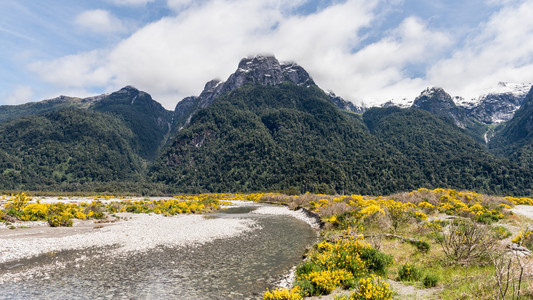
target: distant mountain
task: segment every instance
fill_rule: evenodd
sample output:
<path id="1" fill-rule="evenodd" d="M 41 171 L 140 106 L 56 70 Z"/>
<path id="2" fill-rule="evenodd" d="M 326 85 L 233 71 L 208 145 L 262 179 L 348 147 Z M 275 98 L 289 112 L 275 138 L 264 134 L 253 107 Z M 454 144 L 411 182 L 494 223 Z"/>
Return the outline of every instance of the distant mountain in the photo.
<path id="1" fill-rule="evenodd" d="M 142 168 L 140 159 L 133 150 L 131 145 L 135 137 L 131 130 L 120 121 L 108 115 L 83 109 L 76 109 L 68 108 L 41 115 L 36 115 L 19 118 L 0 124 L 0 188 L 5 189 L 19 189 L 46 190 L 53 186 L 57 190 L 77 189 L 74 186 L 99 182 L 134 180 L 138 182 L 141 178 Z"/>
<path id="2" fill-rule="evenodd" d="M 529 194 L 533 192 L 533 180 L 528 171 L 503 159 L 496 157 L 464 131 L 450 123 L 428 112 L 418 109 L 402 109 L 394 107 L 391 108 L 372 108 L 364 113 L 363 118 L 371 133 L 393 146 L 403 154 L 418 171 L 411 174 L 410 182 L 418 181 L 419 185 L 433 188 L 438 187 L 453 187 L 461 189 L 471 189 L 499 194 L 512 193 L 517 193 L 527 190 Z"/>
<path id="3" fill-rule="evenodd" d="M 531 84 L 513 84 L 500 82 L 497 87 L 491 90 L 487 91 L 487 93 L 475 99 L 468 101 L 462 99 L 458 101 L 461 106 L 465 107 L 469 116 L 477 120 L 486 124 L 498 124 L 510 120 L 514 114 L 520 107 L 525 99 L 528 92 L 531 87 Z"/>
<path id="4" fill-rule="evenodd" d="M 414 101 L 412 107 L 413 108 L 421 109 L 450 120 L 459 127 L 466 128 L 468 121 L 465 111 L 457 106 L 450 95 L 441 88 L 433 87 L 435 88 L 429 88 L 423 91 Z"/>
<path id="5" fill-rule="evenodd" d="M 37 102 L 33 102 L 20 105 L 0 105 L 0 123 L 6 121 L 26 116 L 42 114 L 66 108 L 87 108 L 107 95 L 100 95 L 94 97 L 80 98 L 64 96 L 60 96 L 56 98 Z"/>
<path id="6" fill-rule="evenodd" d="M 429 88 L 412 101 L 412 108 L 400 109 L 395 101 L 388 104 L 389 108 L 361 108 L 331 93 L 326 93 L 317 86 L 305 70 L 294 63 L 279 63 L 275 57 L 258 56 L 241 60 L 236 71 L 225 81 L 214 80 L 207 83 L 199 96 L 188 97 L 179 102 L 173 112 L 166 110 L 147 93 L 130 86 L 113 93 L 90 98 L 62 97 L 18 106 L 0 106 L 0 189 L 77 190 L 100 191 L 133 191 L 146 194 L 163 193 L 297 190 L 326 193 L 388 194 L 423 187 L 444 187 L 473 190 L 496 194 L 533 195 L 533 92 L 524 97 L 511 84 L 504 87 L 515 91 L 504 94 L 502 88 L 468 104 L 457 97 L 453 98 L 440 88 Z"/>
<path id="7" fill-rule="evenodd" d="M 448 97 L 443 95 L 444 102 L 448 102 L 448 108 L 444 107 L 440 107 L 441 112 L 437 113 L 436 109 L 424 109 L 442 116 L 442 109 L 449 112 L 447 117 L 457 118 L 457 109 L 463 112 L 469 120 L 489 125 L 498 124 L 510 120 L 521 105 L 525 98 L 532 84 L 528 83 L 520 83 L 522 84 L 501 82 L 495 87 L 487 90 L 480 96 L 476 98 L 466 99 L 460 96 Z M 393 107 L 408 108 L 413 106 L 416 99 L 391 99 L 379 107 Z M 441 88 L 428 88 L 417 98 L 421 97 L 425 93 L 433 91 L 442 90 Z M 457 126 L 462 126 L 461 120 L 454 120 Z M 450 98 L 455 105 L 449 103 Z"/>
<path id="8" fill-rule="evenodd" d="M 481 143 L 485 143 L 486 140 L 485 135 L 487 133 L 488 127 L 484 124 L 470 117 L 464 107 L 457 106 L 451 96 L 441 88 L 435 87 L 433 88 L 428 88 L 421 93 L 414 101 L 411 107 L 427 111 L 444 119 L 464 130 L 467 133 Z"/>
<path id="9" fill-rule="evenodd" d="M 331 92 L 329 92 L 328 95 L 333 104 L 342 110 L 350 111 L 356 113 L 363 113 L 367 109 L 364 107 L 356 106 L 351 102 L 347 101 Z"/>
<path id="10" fill-rule="evenodd" d="M 224 94 L 210 105 L 193 115 L 188 126 L 178 132 L 169 142 L 149 174 L 154 182 L 164 182 L 186 192 L 280 190 L 292 187 L 301 191 L 324 192 L 348 192 L 377 193 L 381 191 L 390 192 L 409 189 L 413 186 L 405 180 L 410 168 L 400 164 L 406 161 L 401 154 L 372 136 L 360 122 L 344 114 L 335 106 L 324 92 L 314 85 L 304 86 L 289 82 L 276 85 L 246 84 L 229 93 Z"/>
<path id="11" fill-rule="evenodd" d="M 134 148 L 142 158 L 149 160 L 155 158 L 160 147 L 165 143 L 167 136 L 171 130 L 173 113 L 165 109 L 148 94 L 130 86 L 127 86 L 118 91 L 104 97 L 90 106 L 89 109 L 110 114 L 121 119 L 131 130 L 136 137 L 135 139 Z"/>
<path id="12" fill-rule="evenodd" d="M 497 131 L 494 137 L 490 142 L 489 146 L 497 153 L 504 155 L 517 162 L 525 166 L 530 166 L 533 171 L 533 86 L 529 92 L 522 106 L 517 110 L 512 119 L 505 123 L 503 127 Z"/>
<path id="13" fill-rule="evenodd" d="M 181 128 L 189 122 L 193 113 L 212 104 L 216 98 L 226 93 L 233 91 L 242 86 L 249 84 L 256 84 L 270 86 L 274 86 L 279 85 L 285 82 L 290 82 L 300 86 L 308 86 L 315 85 L 314 81 L 307 72 L 300 66 L 294 63 L 281 64 L 274 56 L 258 56 L 251 58 L 245 58 L 241 60 L 236 71 L 224 82 L 219 80 L 214 80 L 207 82 L 201 94 L 197 97 L 188 97 L 179 102 L 175 109 L 174 122 L 176 127 Z M 343 105 L 350 110 L 354 105 L 336 97 L 335 99 L 339 105 Z"/>

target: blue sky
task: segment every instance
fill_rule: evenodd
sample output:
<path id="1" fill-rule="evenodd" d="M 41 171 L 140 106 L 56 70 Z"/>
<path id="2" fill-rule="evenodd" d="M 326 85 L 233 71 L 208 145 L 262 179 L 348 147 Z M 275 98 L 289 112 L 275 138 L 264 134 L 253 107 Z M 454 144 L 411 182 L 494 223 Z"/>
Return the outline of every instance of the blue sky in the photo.
<path id="1" fill-rule="evenodd" d="M 358 104 L 375 105 L 393 98 L 413 98 L 428 86 L 441 86 L 454 96 L 474 97 L 501 82 L 533 82 L 533 2 L 524 0 L 448 1 L 397 0 L 381 1 L 350 0 L 340 1 L 314 0 L 266 0 L 260 1 L 238 0 L 49 0 L 1 0 L 0 9 L 0 104 L 17 104 L 51 98 L 61 95 L 86 96 L 115 91 L 125 85 L 133 85 L 147 92 L 169 109 L 186 96 L 199 94 L 206 82 L 214 78 L 226 79 L 236 68 L 241 57 L 259 54 L 274 54 L 280 61 L 294 61 L 306 68 L 319 86 Z"/>

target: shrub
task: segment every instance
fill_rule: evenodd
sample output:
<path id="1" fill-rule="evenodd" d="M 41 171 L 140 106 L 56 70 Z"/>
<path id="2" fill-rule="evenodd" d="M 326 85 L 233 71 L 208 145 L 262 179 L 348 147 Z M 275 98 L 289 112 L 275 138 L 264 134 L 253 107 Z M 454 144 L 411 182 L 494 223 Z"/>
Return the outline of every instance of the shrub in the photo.
<path id="1" fill-rule="evenodd" d="M 48 205 L 39 203 L 32 203 L 27 205 L 23 208 L 23 210 L 24 214 L 28 215 L 30 220 L 40 220 L 45 219 L 48 213 L 49 209 L 48 210 Z"/>
<path id="2" fill-rule="evenodd" d="M 67 227 L 71 227 L 72 225 L 72 220 L 69 218 L 65 216 L 58 215 L 54 215 L 50 217 L 49 216 L 48 223 L 51 227 L 61 227 L 59 226 Z"/>
<path id="3" fill-rule="evenodd" d="M 300 288 L 297 286 L 290 290 L 289 290 L 285 288 L 283 289 L 277 289 L 271 292 L 267 290 L 264 294 L 264 299 L 267 300 L 298 300 L 302 299 L 302 296 L 300 292 Z"/>
<path id="4" fill-rule="evenodd" d="M 532 248 L 533 250 L 533 231 L 526 229 L 526 230 L 520 233 L 519 235 L 512 239 L 512 242 L 525 247 L 531 250 Z"/>
<path id="5" fill-rule="evenodd" d="M 323 241 L 315 245 L 314 249 L 310 253 L 308 259 L 297 267 L 296 273 L 297 277 L 296 284 L 300 287 L 304 296 L 327 294 L 337 287 L 342 285 L 344 287 L 353 287 L 357 285 L 357 279 L 367 275 L 371 272 L 375 272 L 384 274 L 386 271 L 386 267 L 390 265 L 392 261 L 392 256 L 383 253 L 373 248 L 368 244 L 359 239 L 352 239 L 348 240 L 338 240 L 334 242 Z"/>
<path id="6" fill-rule="evenodd" d="M 494 226 L 496 227 L 492 227 L 492 231 L 494 238 L 498 240 L 502 240 L 507 238 L 511 236 L 512 234 L 508 229 L 502 226 Z"/>
<path id="7" fill-rule="evenodd" d="M 315 264 L 310 261 L 305 261 L 298 265 L 298 266 L 296 270 L 296 275 L 297 277 L 301 277 L 303 275 L 308 274 L 315 271 L 319 271 L 322 269 L 317 265 Z"/>
<path id="8" fill-rule="evenodd" d="M 501 218 L 497 215 L 499 214 L 494 214 L 491 212 L 485 212 L 482 214 L 477 216 L 476 221 L 482 223 L 486 224 L 490 224 L 496 222 L 498 222 L 500 219 Z"/>
<path id="9" fill-rule="evenodd" d="M 421 272 L 419 268 L 415 265 L 408 263 L 406 263 L 401 265 L 398 271 L 398 280 L 405 281 L 418 281 L 421 277 Z"/>
<path id="10" fill-rule="evenodd" d="M 447 229 L 442 232 L 442 239 L 437 239 L 437 241 L 441 246 L 445 254 L 453 263 L 466 264 L 472 263 L 476 261 L 486 261 L 487 256 L 495 246 L 494 240 L 489 230 L 489 226 L 485 225 L 477 224 L 469 220 L 462 220 L 450 224 Z"/>
<path id="11" fill-rule="evenodd" d="M 369 248 L 364 248 L 361 252 L 360 257 L 364 262 L 365 266 L 368 270 L 376 273 L 382 275 L 386 274 L 386 268 L 391 264 L 393 259 L 392 255 L 388 255 L 373 248 L 367 247 Z"/>
<path id="12" fill-rule="evenodd" d="M 421 252 L 425 253 L 429 252 L 430 248 L 430 244 L 424 241 L 416 240 L 418 241 L 410 241 L 410 243 L 414 246 Z"/>
<path id="13" fill-rule="evenodd" d="M 14 196 L 11 204 L 14 209 L 18 211 L 21 211 L 27 203 L 28 202 L 31 200 L 31 197 L 27 196 L 25 193 L 21 193 Z"/>
<path id="14" fill-rule="evenodd" d="M 300 288 L 300 292 L 302 296 L 311 296 L 316 294 L 314 285 L 308 280 L 304 278 L 295 282 L 295 286 L 297 286 Z"/>
<path id="15" fill-rule="evenodd" d="M 305 278 L 315 286 L 315 293 L 319 295 L 325 294 L 329 294 L 332 290 L 350 280 L 353 280 L 353 274 L 344 269 L 337 269 L 335 270 L 329 270 L 317 271 L 309 273 Z"/>
<path id="16" fill-rule="evenodd" d="M 434 287 L 436 286 L 439 280 L 438 276 L 431 274 L 427 274 L 423 279 L 423 284 L 425 288 L 429 288 Z"/>
<path id="17" fill-rule="evenodd" d="M 366 278 L 361 278 L 358 283 L 357 291 L 351 293 L 349 297 L 335 297 L 336 300 L 392 300 L 392 291 L 389 287 L 389 284 L 382 281 L 380 277 L 371 276 Z"/>

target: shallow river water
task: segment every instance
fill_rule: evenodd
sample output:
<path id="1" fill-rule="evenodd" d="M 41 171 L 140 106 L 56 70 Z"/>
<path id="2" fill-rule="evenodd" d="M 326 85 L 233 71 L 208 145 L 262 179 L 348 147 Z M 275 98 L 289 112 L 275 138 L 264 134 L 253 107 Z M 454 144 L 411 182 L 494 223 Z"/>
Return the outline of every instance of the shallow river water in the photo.
<path id="1" fill-rule="evenodd" d="M 66 251 L 44 255 L 33 259 L 10 264 L 0 265 L 0 272 L 22 271 L 37 266 L 53 266 L 60 262 L 65 267 L 51 269 L 31 277 L 0 284 L 0 299 L 207 299 L 261 299 L 263 291 L 268 288 L 272 289 L 289 270 L 301 260 L 304 249 L 316 241 L 316 234 L 309 225 L 297 219 L 287 216 L 250 214 L 254 207 L 241 207 L 228 209 L 206 217 L 211 218 L 252 218 L 263 228 L 235 237 L 216 240 L 199 246 L 170 248 L 161 247 L 140 253 L 111 255 L 113 248 L 97 248 L 80 251 Z"/>

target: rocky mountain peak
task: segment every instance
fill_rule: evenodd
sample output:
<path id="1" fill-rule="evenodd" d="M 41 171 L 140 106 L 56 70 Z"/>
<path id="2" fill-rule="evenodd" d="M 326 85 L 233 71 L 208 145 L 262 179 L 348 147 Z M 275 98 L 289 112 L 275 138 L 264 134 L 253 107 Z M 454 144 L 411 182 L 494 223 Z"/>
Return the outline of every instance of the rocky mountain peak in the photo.
<path id="1" fill-rule="evenodd" d="M 285 81 L 289 81 L 299 85 L 306 84 L 314 84 L 314 82 L 306 71 L 301 67 L 294 63 L 282 64 L 273 56 L 256 56 L 252 58 L 245 58 L 241 60 L 235 73 L 232 74 L 225 83 L 225 89 L 233 90 L 247 83 L 253 83 L 265 85 L 278 85 Z"/>
<path id="2" fill-rule="evenodd" d="M 200 108 L 204 108 L 208 106 L 219 96 L 225 93 L 230 92 L 246 84 L 277 85 L 287 81 L 300 85 L 310 85 L 314 83 L 309 74 L 300 66 L 295 63 L 282 64 L 273 56 L 260 56 L 243 58 L 239 63 L 237 69 L 225 82 L 218 80 L 212 80 L 206 83 L 202 92 L 195 100 L 197 104 L 193 105 L 195 109 Z M 192 107 L 188 98 L 187 107 Z M 179 102 L 176 109 L 181 107 Z"/>
<path id="3" fill-rule="evenodd" d="M 122 88 L 118 91 L 115 93 L 123 93 L 121 94 L 128 93 L 139 93 L 140 91 L 136 88 L 130 85 L 128 85 Z"/>
<path id="4" fill-rule="evenodd" d="M 331 101 L 339 108 L 343 110 L 346 110 L 358 113 L 364 113 L 367 109 L 364 107 L 357 106 L 350 102 L 343 99 L 332 92 L 329 92 L 328 95 Z"/>
<path id="5" fill-rule="evenodd" d="M 437 87 L 432 87 L 425 90 L 414 100 L 412 108 L 422 109 L 439 116 L 452 120 L 454 124 L 460 127 L 465 128 L 467 121 L 466 115 L 463 109 L 457 107 L 451 96 L 441 88 Z"/>
<path id="6" fill-rule="evenodd" d="M 421 93 L 415 100 L 413 104 L 414 108 L 421 108 L 418 106 L 423 106 L 429 103 L 442 103 L 442 105 L 450 106 L 451 107 L 456 106 L 451 96 L 443 89 L 439 87 L 429 87 Z"/>

